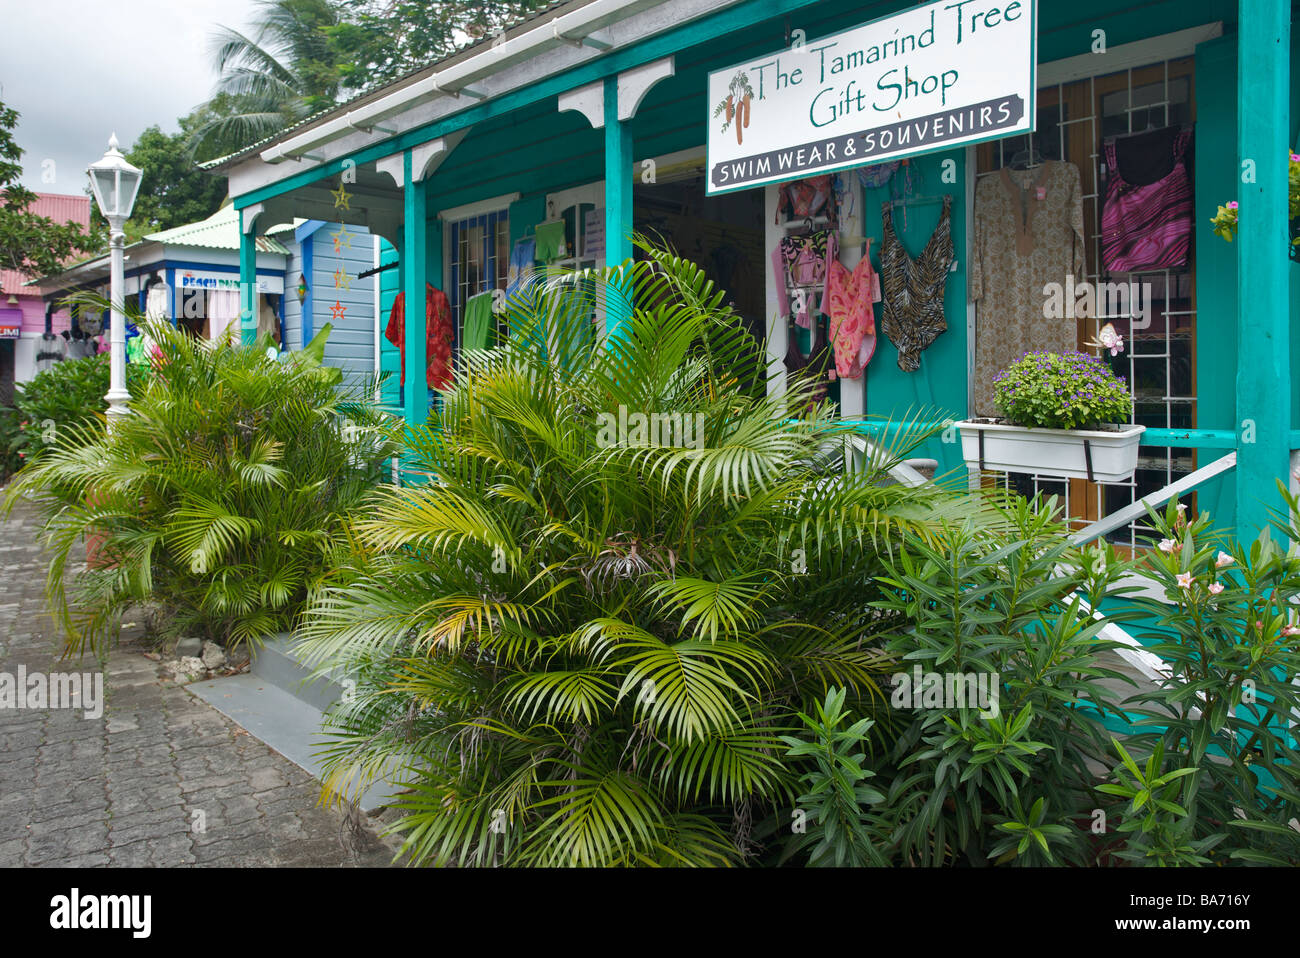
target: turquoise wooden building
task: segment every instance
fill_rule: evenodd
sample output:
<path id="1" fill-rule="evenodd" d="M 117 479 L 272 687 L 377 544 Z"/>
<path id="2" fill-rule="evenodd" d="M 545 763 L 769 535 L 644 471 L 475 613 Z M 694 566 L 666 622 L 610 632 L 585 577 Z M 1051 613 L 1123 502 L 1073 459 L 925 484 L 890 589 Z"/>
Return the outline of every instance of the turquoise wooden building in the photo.
<path id="1" fill-rule="evenodd" d="M 882 202 L 892 203 L 902 244 L 915 257 L 935 227 L 941 209 L 926 197 L 951 194 L 955 262 L 944 291 L 945 330 L 924 353 L 919 371 L 900 370 L 894 345 L 883 337 L 863 377 L 836 383 L 840 411 L 848 418 L 900 416 L 920 408 L 953 420 L 970 415 L 976 335 L 995 319 L 980 317 L 968 294 L 976 184 L 1022 150 L 1073 163 L 1081 170 L 1088 278 L 1099 278 L 1102 143 L 1107 137 L 1180 124 L 1195 130 L 1189 168 L 1195 203 L 1191 257 L 1184 266 L 1142 278 L 1161 291 L 1160 321 L 1133 332 L 1121 364 L 1135 391 L 1135 420 L 1147 426 L 1138 470 L 1131 483 L 1110 486 L 1079 480 L 1037 483 L 1068 495 L 1084 538 L 1104 534 L 1125 542 L 1141 532 L 1139 499 L 1188 492 L 1222 524 L 1253 536 L 1278 504 L 1276 481 L 1289 482 L 1300 439 L 1300 395 L 1290 375 L 1300 344 L 1289 326 L 1300 289 L 1289 255 L 1288 154 L 1298 135 L 1290 3 L 1285 0 L 1079 0 L 1075 3 L 970 0 L 940 6 L 940 14 L 983 29 L 1012 18 L 1032 16 L 1033 131 L 914 154 L 906 166 L 907 181 L 876 187 L 847 175 L 842 207 L 857 216 L 853 231 L 880 243 Z M 776 282 L 768 260 L 783 231 L 776 182 L 714 194 L 707 189 L 709 132 L 717 106 L 708 94 L 709 74 L 796 48 L 918 6 L 914 3 L 789 0 L 568 0 L 392 84 L 372 90 L 219 162 L 242 218 L 242 269 L 252 280 L 256 239 L 263 228 L 298 217 L 361 225 L 392 242 L 399 268 L 382 274 L 385 316 L 399 287 L 408 301 L 422 301 L 426 282 L 447 292 L 459 322 L 472 295 L 503 286 L 514 245 L 562 221 L 566 248 L 560 262 L 616 264 L 631 256 L 630 232 L 652 228 L 729 279 L 739 310 L 770 330 L 773 370 L 780 373 L 789 327 L 777 314 Z M 413 423 L 426 417 L 423 311 L 407 309 L 404 414 Z M 1239 201 L 1239 234 L 1232 244 L 1214 235 L 1209 221 L 1228 200 Z M 963 467 L 960 446 L 944 435 L 926 451 L 942 472 Z M 789 119 L 753 113 L 753 128 Z M 997 56 L 974 68 L 996 70 Z M 396 371 L 391 350 L 382 364 Z"/>

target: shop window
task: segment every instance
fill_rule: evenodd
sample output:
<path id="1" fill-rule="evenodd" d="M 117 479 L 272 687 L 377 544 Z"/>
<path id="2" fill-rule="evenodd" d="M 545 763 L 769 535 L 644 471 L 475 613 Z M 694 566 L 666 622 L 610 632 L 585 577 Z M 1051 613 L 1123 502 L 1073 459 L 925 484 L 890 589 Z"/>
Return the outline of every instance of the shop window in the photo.
<path id="1" fill-rule="evenodd" d="M 1129 382 L 1134 398 L 1133 422 L 1157 428 L 1189 428 L 1197 425 L 1195 260 L 1193 247 L 1186 264 L 1176 269 L 1121 273 L 1104 271 L 1100 228 L 1107 176 L 1104 142 L 1111 138 L 1170 128 L 1192 128 L 1196 120 L 1191 56 L 1039 88 L 1036 132 L 978 146 L 977 173 L 982 175 L 1043 160 L 1063 160 L 1079 167 L 1082 192 L 1086 264 L 1083 278 L 1095 285 L 1105 283 L 1137 284 L 1145 294 L 1145 307 L 1103 302 L 1091 318 L 1078 320 L 1077 349 L 1095 338 L 1102 324 L 1110 322 L 1125 339 L 1125 352 L 1105 360 Z M 1037 492 L 1061 496 L 1065 514 L 1077 528 L 1099 519 L 1197 469 L 1196 450 L 1144 444 L 1133 480 L 1119 485 L 1024 475 L 994 478 L 1029 496 Z M 1143 517 L 1109 535 L 1112 542 L 1132 547 L 1153 531 Z M 1183 156 L 1194 185 L 1191 146 Z M 1195 510 L 1194 496 L 1186 501 Z"/>
<path id="2" fill-rule="evenodd" d="M 451 308 L 455 333 L 453 349 L 459 351 L 463 334 L 466 304 L 477 295 L 505 288 L 510 255 L 508 212 L 502 209 L 451 222 L 447 231 L 445 274 L 447 278 L 445 291 Z"/>

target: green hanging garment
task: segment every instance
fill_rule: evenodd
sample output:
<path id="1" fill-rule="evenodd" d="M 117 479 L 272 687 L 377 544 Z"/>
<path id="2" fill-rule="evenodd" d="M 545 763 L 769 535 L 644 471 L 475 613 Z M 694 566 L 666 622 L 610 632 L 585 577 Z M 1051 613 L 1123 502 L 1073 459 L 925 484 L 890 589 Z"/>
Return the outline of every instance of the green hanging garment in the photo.
<path id="1" fill-rule="evenodd" d="M 565 256 L 565 223 L 562 219 L 540 224 L 536 226 L 536 258 L 545 263 Z"/>
<path id="2" fill-rule="evenodd" d="M 462 341 L 462 349 L 466 351 L 487 349 L 491 347 L 494 319 L 492 311 L 493 293 L 489 291 L 470 298 L 465 304 Z"/>

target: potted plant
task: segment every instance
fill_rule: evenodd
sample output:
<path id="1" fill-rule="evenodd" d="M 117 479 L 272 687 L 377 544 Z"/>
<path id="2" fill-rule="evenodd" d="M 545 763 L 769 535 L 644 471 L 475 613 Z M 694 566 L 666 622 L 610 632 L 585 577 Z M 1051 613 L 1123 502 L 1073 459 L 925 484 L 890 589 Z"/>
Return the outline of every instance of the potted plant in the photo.
<path id="1" fill-rule="evenodd" d="M 1293 151 L 1289 153 L 1288 178 L 1290 238 L 1289 255 L 1292 260 L 1300 261 L 1300 154 Z M 1219 206 L 1216 215 L 1211 219 L 1215 234 L 1231 243 L 1238 229 L 1239 203 L 1233 200 Z"/>
<path id="2" fill-rule="evenodd" d="M 1112 372 L 1099 358 L 1081 352 L 1059 353 L 1041 351 L 1028 353 L 1001 372 L 995 380 L 994 401 L 1006 419 L 976 419 L 955 423 L 961 434 L 963 456 L 968 466 L 985 470 L 1028 473 L 1107 482 L 1126 481 L 1135 471 L 1139 440 L 1146 427 L 1126 424 L 1132 410 L 1132 398 L 1123 379 Z"/>

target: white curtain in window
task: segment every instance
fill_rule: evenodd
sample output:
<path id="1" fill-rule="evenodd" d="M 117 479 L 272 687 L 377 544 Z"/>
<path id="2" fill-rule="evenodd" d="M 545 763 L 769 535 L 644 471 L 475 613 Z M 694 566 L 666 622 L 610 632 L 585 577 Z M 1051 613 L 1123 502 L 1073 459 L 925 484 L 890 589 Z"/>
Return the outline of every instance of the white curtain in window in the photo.
<path id="1" fill-rule="evenodd" d="M 225 336 L 231 336 L 237 343 L 240 335 L 239 323 L 240 307 L 238 290 L 213 290 L 208 293 L 206 306 L 208 319 L 207 326 L 207 335 L 209 339 L 216 340 Z"/>

